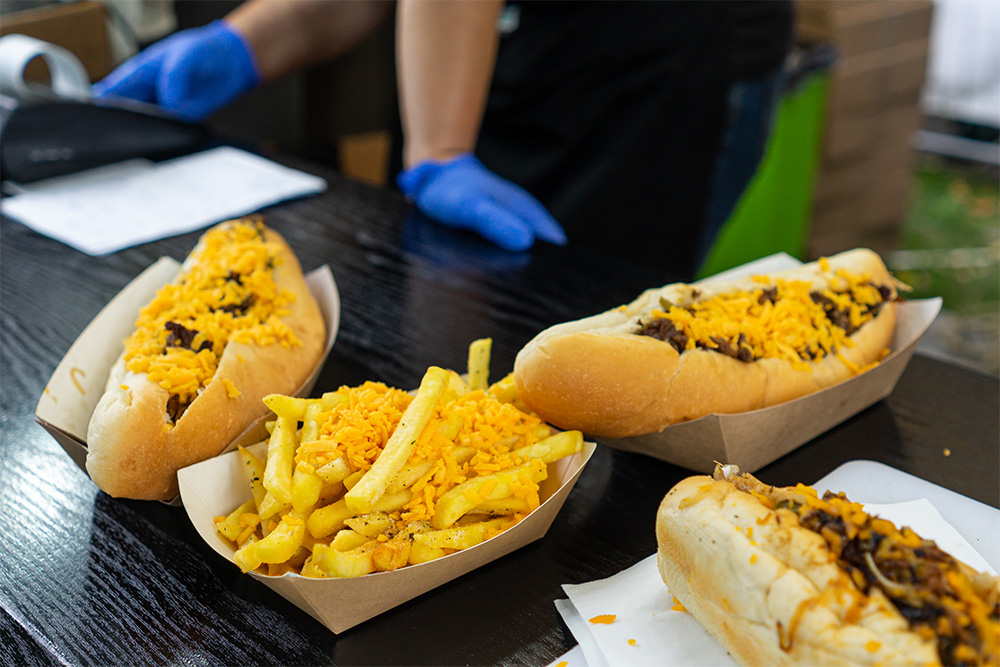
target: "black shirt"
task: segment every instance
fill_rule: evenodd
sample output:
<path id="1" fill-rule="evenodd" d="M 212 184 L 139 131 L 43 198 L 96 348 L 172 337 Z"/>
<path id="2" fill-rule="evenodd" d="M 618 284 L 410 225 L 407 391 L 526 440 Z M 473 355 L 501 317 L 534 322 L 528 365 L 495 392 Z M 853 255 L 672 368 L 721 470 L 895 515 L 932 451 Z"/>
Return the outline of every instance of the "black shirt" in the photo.
<path id="1" fill-rule="evenodd" d="M 794 12 L 791 0 L 736 0 L 730 3 L 730 20 L 732 26 L 733 44 L 731 54 L 731 75 L 734 81 L 739 81 L 761 77 L 781 66 L 791 46 L 793 37 Z"/>
<path id="2" fill-rule="evenodd" d="M 509 2 L 505 14 L 514 28 L 501 36 L 495 70 L 475 154 L 490 170 L 522 186 L 541 200 L 566 230 L 570 244 L 588 244 L 623 257 L 662 266 L 674 275 L 691 276 L 696 271 L 698 236 L 710 194 L 710 182 L 725 118 L 727 88 L 734 79 L 761 75 L 781 65 L 791 36 L 791 1 L 736 2 L 680 1 L 630 2 L 547 1 Z"/>

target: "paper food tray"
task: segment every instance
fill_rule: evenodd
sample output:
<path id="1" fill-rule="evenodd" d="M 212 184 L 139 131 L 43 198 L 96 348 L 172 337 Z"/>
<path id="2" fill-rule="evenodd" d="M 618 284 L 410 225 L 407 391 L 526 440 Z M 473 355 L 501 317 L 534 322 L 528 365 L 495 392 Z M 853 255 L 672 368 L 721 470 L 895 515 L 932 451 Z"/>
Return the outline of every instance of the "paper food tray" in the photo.
<path id="1" fill-rule="evenodd" d="M 549 477 L 540 484 L 541 505 L 513 527 L 482 543 L 426 563 L 405 566 L 395 571 L 374 573 L 355 578 L 313 579 L 290 573 L 274 577 L 252 572 L 248 574 L 276 591 L 335 633 L 344 631 L 544 536 L 596 448 L 595 444 L 586 441 L 581 452 L 548 465 Z M 178 476 L 183 505 L 198 533 L 220 555 L 231 561 L 234 550 L 217 533 L 214 518 L 227 514 L 252 497 L 239 452 L 231 452 L 180 470 Z M 257 432 L 245 434 L 243 446 L 268 437 L 262 421 Z M 266 456 L 266 442 L 249 449 L 262 458 Z"/>
<path id="2" fill-rule="evenodd" d="M 147 268 L 111 300 L 84 330 L 70 348 L 53 373 L 36 407 L 36 420 L 53 436 L 80 467 L 85 470 L 87 428 L 92 414 L 104 391 L 110 369 L 121 353 L 123 341 L 133 330 L 137 314 L 152 298 L 158 289 L 175 278 L 181 263 L 165 256 Z M 307 285 L 319 304 L 327 330 L 324 352 L 311 374 L 296 391 L 295 395 L 308 396 L 335 341 L 339 327 L 340 313 L 339 293 L 330 268 L 325 264 L 306 275 Z"/>
<path id="3" fill-rule="evenodd" d="M 739 465 L 743 472 L 753 472 L 784 455 L 889 395 L 905 369 L 919 341 L 941 309 L 942 299 L 932 298 L 901 303 L 898 309 L 897 321 L 888 356 L 871 370 L 814 393 L 777 405 L 737 414 L 715 414 L 670 426 L 659 432 L 619 439 L 602 439 L 601 443 L 618 449 L 644 454 L 695 471 L 711 473 L 717 461 Z M 793 268 L 801 263 L 789 256 L 781 254 L 762 259 L 702 281 L 730 280 L 738 277 Z"/>

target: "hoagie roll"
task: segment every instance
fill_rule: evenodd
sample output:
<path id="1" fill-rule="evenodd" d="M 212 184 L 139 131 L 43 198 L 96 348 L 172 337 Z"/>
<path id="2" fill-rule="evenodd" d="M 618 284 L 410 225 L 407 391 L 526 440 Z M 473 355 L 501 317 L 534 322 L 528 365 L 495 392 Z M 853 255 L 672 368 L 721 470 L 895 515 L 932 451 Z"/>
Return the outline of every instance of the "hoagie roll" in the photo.
<path id="1" fill-rule="evenodd" d="M 540 333 L 520 351 L 513 366 L 519 395 L 530 408 L 557 427 L 581 430 L 595 437 L 619 438 L 659 431 L 672 424 L 712 414 L 738 413 L 778 404 L 817 391 L 871 368 L 886 355 L 895 326 L 899 286 L 874 251 L 857 249 L 783 272 L 694 285 L 674 284 L 644 292 L 632 303 L 583 319 L 555 325 Z"/>
<path id="2" fill-rule="evenodd" d="M 827 493 L 821 499 L 811 487 L 773 488 L 728 466 L 718 466 L 713 477 L 697 476 L 681 481 L 664 498 L 656 519 L 659 572 L 675 598 L 743 665 L 996 665 L 1000 659 L 1000 579 L 974 571 L 910 529 L 866 513 L 861 505 L 840 494 Z"/>
<path id="3" fill-rule="evenodd" d="M 138 316 L 135 331 L 124 342 L 124 350 L 111 369 L 105 392 L 92 415 L 87 434 L 87 471 L 100 488 L 115 497 L 168 500 L 177 494 L 176 470 L 218 454 L 251 423 L 269 412 L 261 399 L 269 393 L 293 393 L 306 379 L 322 355 L 326 328 L 317 302 L 307 288 L 299 262 L 286 242 L 257 217 L 225 222 L 207 231 L 183 264 L 175 281 L 163 287 Z"/>

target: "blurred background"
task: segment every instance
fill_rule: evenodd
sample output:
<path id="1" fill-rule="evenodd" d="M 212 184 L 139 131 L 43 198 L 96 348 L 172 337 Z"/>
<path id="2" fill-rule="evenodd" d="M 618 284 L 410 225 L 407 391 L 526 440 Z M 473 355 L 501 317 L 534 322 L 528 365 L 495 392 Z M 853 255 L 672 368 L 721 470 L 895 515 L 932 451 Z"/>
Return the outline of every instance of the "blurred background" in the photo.
<path id="1" fill-rule="evenodd" d="M 921 344 L 920 351 L 1000 376 L 1000 39 L 1000 3 L 993 0 L 796 0 L 796 49 L 787 63 L 788 81 L 765 160 L 701 271 L 704 276 L 779 250 L 807 260 L 863 245 L 880 252 L 898 277 L 913 287 L 911 297 L 942 296 L 945 308 Z M 353 179 L 384 186 L 392 127 L 397 123 L 392 21 L 380 30 L 343 59 L 260 88 L 212 117 L 208 124 L 216 132 L 261 149 L 283 151 L 332 165 Z M 51 0 L 0 0 L 0 34 L 22 33 L 65 47 L 80 59 L 94 82 L 131 54 L 175 30 L 202 25 L 231 11 L 239 2 L 228 0 L 121 0 L 55 2 Z M 47 76 L 43 62 L 32 63 L 31 77 L 44 81 Z"/>

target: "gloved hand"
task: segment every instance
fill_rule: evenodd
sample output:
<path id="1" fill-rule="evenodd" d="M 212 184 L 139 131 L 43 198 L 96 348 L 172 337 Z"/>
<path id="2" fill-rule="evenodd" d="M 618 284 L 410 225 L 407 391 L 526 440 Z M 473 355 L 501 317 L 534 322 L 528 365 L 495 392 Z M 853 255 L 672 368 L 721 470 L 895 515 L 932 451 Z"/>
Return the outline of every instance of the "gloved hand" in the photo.
<path id="1" fill-rule="evenodd" d="M 252 50 L 243 37 L 224 21 L 217 20 L 203 27 L 182 31 L 154 44 L 120 66 L 104 79 L 91 87 L 94 98 L 123 97 L 154 104 L 192 120 L 201 120 L 259 84 L 261 77 Z"/>
<path id="2" fill-rule="evenodd" d="M 403 193 L 410 197 L 424 214 L 447 226 L 475 231 L 486 239 L 507 250 L 518 251 L 527 250 L 537 238 L 560 246 L 567 242 L 565 233 L 560 225 L 538 200 L 525 190 L 486 169 L 474 155 L 466 153 L 445 162 L 424 161 L 400 173 L 396 181 Z"/>

